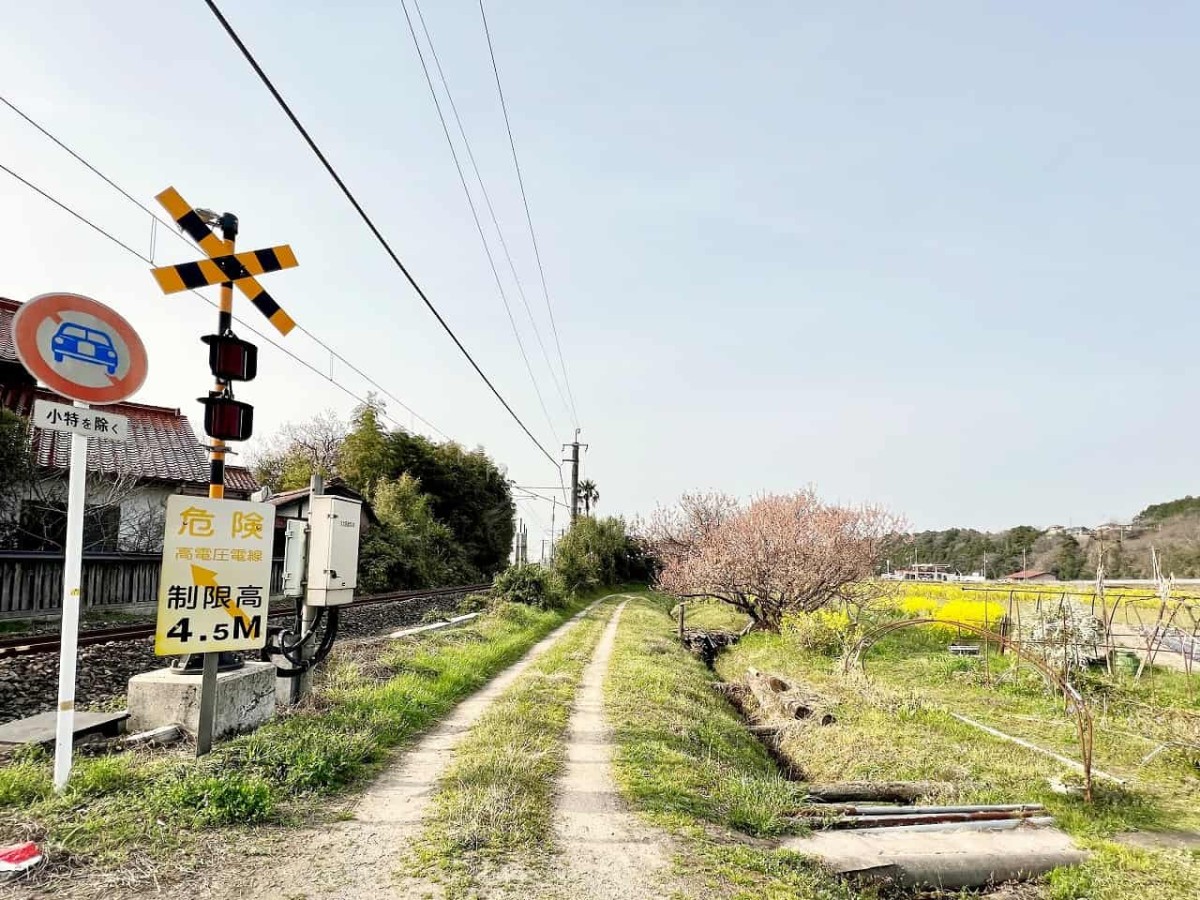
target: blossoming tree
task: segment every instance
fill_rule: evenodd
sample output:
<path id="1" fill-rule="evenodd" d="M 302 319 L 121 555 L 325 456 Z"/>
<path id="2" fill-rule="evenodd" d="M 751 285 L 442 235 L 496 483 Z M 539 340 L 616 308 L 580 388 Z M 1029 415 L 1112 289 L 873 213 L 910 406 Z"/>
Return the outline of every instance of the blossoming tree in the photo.
<path id="1" fill-rule="evenodd" d="M 823 503 L 811 487 L 790 495 L 761 495 L 744 505 L 723 494 L 685 494 L 677 508 L 659 511 L 651 525 L 651 533 L 662 567 L 657 587 L 678 597 L 716 597 L 750 616 L 754 627 L 778 632 L 785 613 L 814 610 L 840 599 L 857 602 L 851 586 L 872 575 L 887 537 L 902 528 L 901 520 L 876 506 L 847 507 Z"/>

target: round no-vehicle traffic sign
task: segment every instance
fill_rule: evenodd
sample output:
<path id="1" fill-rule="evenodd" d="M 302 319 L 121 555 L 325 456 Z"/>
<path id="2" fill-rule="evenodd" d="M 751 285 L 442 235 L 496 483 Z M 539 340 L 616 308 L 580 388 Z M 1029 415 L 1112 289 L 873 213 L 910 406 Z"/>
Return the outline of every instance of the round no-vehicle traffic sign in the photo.
<path id="1" fill-rule="evenodd" d="M 13 340 L 18 357 L 27 370 L 45 385 L 63 396 L 87 403 L 100 405 L 115 403 L 132 396 L 144 382 L 148 367 L 146 352 L 141 340 L 128 322 L 112 309 L 90 298 L 75 294 L 55 293 L 37 296 L 19 308 L 12 322 Z"/>

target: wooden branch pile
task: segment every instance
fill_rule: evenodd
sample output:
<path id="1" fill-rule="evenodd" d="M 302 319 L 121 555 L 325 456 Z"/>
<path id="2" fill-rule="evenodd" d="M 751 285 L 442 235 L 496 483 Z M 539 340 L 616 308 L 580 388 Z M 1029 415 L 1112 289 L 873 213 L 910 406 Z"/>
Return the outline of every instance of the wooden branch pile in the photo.
<path id="1" fill-rule="evenodd" d="M 736 643 L 742 637 L 739 633 L 722 630 L 712 630 L 686 629 L 682 632 L 681 639 L 684 646 L 691 652 L 702 660 L 707 666 L 711 667 L 717 655 L 726 648 Z"/>

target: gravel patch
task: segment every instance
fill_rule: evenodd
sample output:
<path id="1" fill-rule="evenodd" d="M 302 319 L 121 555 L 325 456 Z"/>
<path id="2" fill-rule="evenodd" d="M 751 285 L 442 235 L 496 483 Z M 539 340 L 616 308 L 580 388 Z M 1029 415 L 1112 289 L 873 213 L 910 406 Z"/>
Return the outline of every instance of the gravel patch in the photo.
<path id="1" fill-rule="evenodd" d="M 154 655 L 152 640 L 139 640 L 80 647 L 76 693 L 78 709 L 102 710 L 123 708 L 129 678 L 139 673 L 163 667 L 169 658 Z M 0 724 L 56 708 L 59 661 L 58 652 L 0 659 Z M 462 597 L 451 595 L 378 604 L 343 610 L 338 639 L 370 637 L 418 623 L 436 613 L 451 614 Z"/>

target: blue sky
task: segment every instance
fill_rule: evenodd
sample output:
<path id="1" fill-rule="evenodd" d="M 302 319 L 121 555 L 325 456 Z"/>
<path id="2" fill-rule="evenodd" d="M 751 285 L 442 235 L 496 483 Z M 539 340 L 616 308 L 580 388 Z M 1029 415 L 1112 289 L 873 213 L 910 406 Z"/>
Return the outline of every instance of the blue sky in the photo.
<path id="1" fill-rule="evenodd" d="M 489 15 L 570 377 L 603 511 L 636 514 L 698 486 L 745 494 L 815 484 L 830 499 L 882 502 L 922 527 L 1078 523 L 1131 515 L 1147 503 L 1194 492 L 1195 254 L 1200 118 L 1195 102 L 1200 10 L 1187 4 L 1045 3 L 557 3 L 492 2 Z M 170 183 L 193 203 L 239 213 L 244 248 L 291 242 L 302 267 L 269 277 L 271 290 L 294 316 L 455 439 L 487 447 L 521 484 L 553 484 L 557 474 L 492 399 L 352 212 L 199 0 L 108 4 L 64 0 L 0 9 L 0 82 L 6 95 L 145 202 Z M 552 453 L 572 430 L 511 283 L 505 283 L 551 414 L 548 425 L 519 357 L 398 4 L 226 0 L 224 10 L 468 346 Z M 145 333 L 152 371 L 140 399 L 195 411 L 207 378 L 199 334 L 211 327 L 211 310 L 190 294 L 164 299 L 141 265 L 0 172 L 0 294 L 20 299 L 51 290 L 74 290 L 112 304 Z M 422 7 L 537 321 L 553 351 L 475 1 L 428 2 Z M 143 250 L 150 245 L 147 218 L 0 106 L 0 160 Z M 354 401 L 267 347 L 257 380 L 241 393 L 258 407 L 260 433 L 327 407 L 346 413 Z M 325 372 L 329 355 L 296 333 L 286 344 Z M 159 234 L 159 262 L 193 258 L 183 243 Z M 357 393 L 370 387 L 338 363 L 333 374 Z M 532 535 L 549 524 L 548 503 L 530 511 Z"/>

